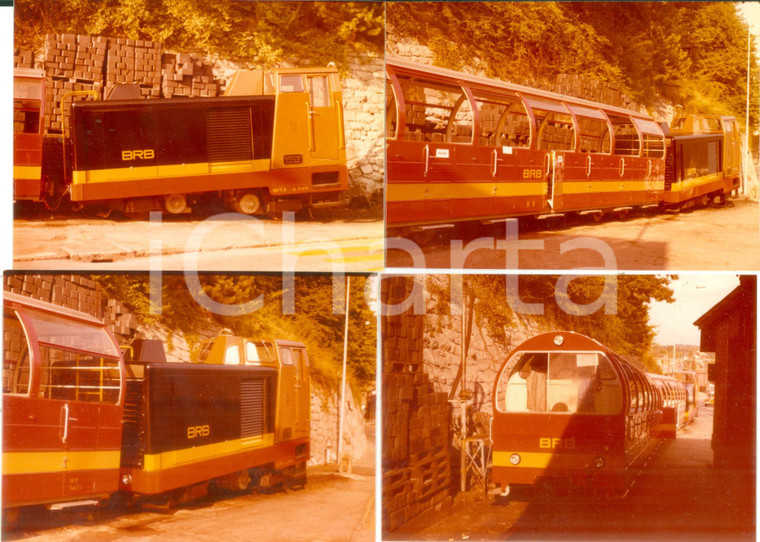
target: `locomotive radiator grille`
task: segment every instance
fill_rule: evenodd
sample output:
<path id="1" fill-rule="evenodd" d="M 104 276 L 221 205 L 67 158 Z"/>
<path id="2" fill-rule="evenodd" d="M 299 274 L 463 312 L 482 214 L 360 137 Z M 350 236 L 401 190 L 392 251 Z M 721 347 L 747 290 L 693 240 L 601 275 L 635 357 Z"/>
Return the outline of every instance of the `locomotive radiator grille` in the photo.
<path id="1" fill-rule="evenodd" d="M 143 411 L 142 407 L 143 393 L 143 380 L 127 380 L 126 385 L 126 391 L 123 418 L 123 429 L 122 448 L 121 452 L 123 465 L 133 467 L 142 467 L 144 454 L 143 425 Z"/>
<path id="2" fill-rule="evenodd" d="M 211 109 L 206 114 L 206 129 L 208 161 L 213 162 L 253 160 L 252 126 L 249 108 L 237 108 L 235 109 Z"/>
<path id="3" fill-rule="evenodd" d="M 241 392 L 240 396 L 241 400 L 241 438 L 254 437 L 263 435 L 265 431 L 265 414 L 264 409 L 265 383 L 263 379 L 252 379 L 241 381 Z"/>

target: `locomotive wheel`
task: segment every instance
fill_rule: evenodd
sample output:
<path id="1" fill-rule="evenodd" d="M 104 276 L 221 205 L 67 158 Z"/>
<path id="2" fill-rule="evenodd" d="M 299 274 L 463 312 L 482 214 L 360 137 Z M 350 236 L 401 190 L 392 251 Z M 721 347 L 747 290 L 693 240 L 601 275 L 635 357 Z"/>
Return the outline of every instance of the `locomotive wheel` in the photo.
<path id="1" fill-rule="evenodd" d="M 704 195 L 700 198 L 699 202 L 699 206 L 702 207 L 707 207 L 710 203 L 710 199 L 708 195 Z"/>
<path id="2" fill-rule="evenodd" d="M 592 220 L 596 223 L 600 223 L 604 217 L 604 213 L 601 211 L 597 212 L 595 212 L 591 214 Z"/>
<path id="3" fill-rule="evenodd" d="M 234 210 L 239 213 L 249 215 L 256 214 L 261 208 L 261 200 L 255 193 L 251 192 L 242 193 L 236 194 L 233 205 Z"/>
<path id="4" fill-rule="evenodd" d="M 187 207 L 187 204 L 185 196 L 181 194 L 172 194 L 164 196 L 164 207 L 166 211 L 170 214 L 179 214 L 185 211 Z"/>

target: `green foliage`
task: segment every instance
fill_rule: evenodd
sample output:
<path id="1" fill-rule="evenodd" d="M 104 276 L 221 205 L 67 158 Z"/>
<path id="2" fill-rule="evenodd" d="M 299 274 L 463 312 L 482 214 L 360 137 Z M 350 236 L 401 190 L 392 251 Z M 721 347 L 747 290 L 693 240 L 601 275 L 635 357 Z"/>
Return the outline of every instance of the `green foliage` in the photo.
<path id="1" fill-rule="evenodd" d="M 202 0 L 104 0 L 97 2 L 86 0 L 17 0 L 15 7 L 16 46 L 40 47 L 45 34 L 76 33 L 158 41 L 168 50 L 217 54 L 223 58 L 267 67 L 284 62 L 318 65 L 324 65 L 331 61 L 346 67 L 350 54 L 368 52 L 381 55 L 383 48 L 383 5 L 376 2 L 247 2 L 232 0 L 209 2 Z"/>
<path id="2" fill-rule="evenodd" d="M 307 346 L 313 376 L 332 386 L 339 384 L 342 370 L 345 302 L 340 294 L 333 301 L 333 285 L 331 276 L 296 276 L 292 291 L 280 276 L 262 275 L 201 275 L 199 282 L 191 291 L 183 275 L 167 274 L 163 275 L 161 315 L 150 310 L 150 292 L 146 275 L 118 274 L 91 276 L 103 288 L 108 297 L 124 303 L 146 324 L 161 325 L 175 332 L 180 332 L 190 342 L 215 329 L 228 328 L 235 334 L 252 337 L 301 341 Z M 364 276 L 351 276 L 347 373 L 355 388 L 362 389 L 374 386 L 376 364 L 376 318 L 365 298 L 365 290 L 372 279 Z M 246 314 L 222 315 L 202 306 L 199 301 L 210 307 L 209 300 L 231 306 L 255 301 L 261 296 L 261 307 Z M 292 311 L 287 309 L 292 298 Z"/>
<path id="3" fill-rule="evenodd" d="M 747 79 L 747 27 L 738 14 L 736 4 L 725 2 L 453 2 L 442 3 L 402 2 L 387 4 L 388 23 L 396 37 L 413 39 L 430 47 L 438 65 L 452 69 L 481 71 L 488 76 L 513 81 L 532 79 L 536 84 L 555 80 L 558 74 L 565 73 L 601 80 L 620 88 L 646 106 L 654 106 L 660 97 L 686 107 L 687 111 L 733 115 L 744 121 Z M 754 67 L 751 73 L 750 122 L 755 126 L 758 118 L 758 71 Z M 750 65 L 757 66 L 754 51 Z"/>
<path id="4" fill-rule="evenodd" d="M 517 292 L 507 295 L 507 280 L 502 276 L 467 276 L 464 283 L 475 299 L 475 318 L 478 325 L 486 330 L 490 338 L 506 349 L 515 346 L 510 339 L 511 331 L 518 323 L 519 318 L 538 319 L 554 329 L 575 331 L 594 338 L 620 354 L 626 356 L 646 368 L 656 367 L 651 355 L 654 331 L 649 322 L 649 304 L 652 300 L 673 302 L 673 293 L 669 286 L 670 278 L 650 275 L 584 276 L 574 278 L 565 284 L 566 290 L 558 284 L 558 277 L 545 275 L 527 275 L 509 278 L 517 280 Z M 604 298 L 606 304 L 590 315 L 578 315 L 566 310 L 573 305 L 586 305 L 596 302 L 604 292 L 606 278 L 618 293 L 616 299 Z M 521 314 L 518 301 L 527 304 L 543 304 L 542 315 Z M 606 307 L 615 307 L 613 314 L 606 314 Z"/>

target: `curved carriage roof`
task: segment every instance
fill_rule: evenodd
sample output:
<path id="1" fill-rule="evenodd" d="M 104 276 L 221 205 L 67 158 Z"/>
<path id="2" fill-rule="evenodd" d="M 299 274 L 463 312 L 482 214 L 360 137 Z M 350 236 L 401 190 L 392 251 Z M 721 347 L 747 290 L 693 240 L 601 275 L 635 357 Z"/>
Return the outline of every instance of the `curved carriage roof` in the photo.
<path id="1" fill-rule="evenodd" d="M 601 109 L 608 113 L 614 113 L 640 119 L 652 120 L 648 115 L 632 110 L 552 92 L 484 77 L 423 64 L 416 63 L 386 56 L 385 60 L 386 66 L 391 68 L 394 73 L 402 73 L 410 75 L 424 75 L 426 79 L 435 80 L 443 82 L 462 84 L 481 90 L 502 91 L 506 90 L 512 93 L 518 93 L 525 97 L 541 98 L 570 105 Z"/>
<path id="2" fill-rule="evenodd" d="M 2 293 L 4 305 L 13 308 L 27 308 L 65 317 L 74 320 L 103 327 L 104 323 L 99 319 L 87 313 L 65 307 L 51 303 L 5 291 Z"/>

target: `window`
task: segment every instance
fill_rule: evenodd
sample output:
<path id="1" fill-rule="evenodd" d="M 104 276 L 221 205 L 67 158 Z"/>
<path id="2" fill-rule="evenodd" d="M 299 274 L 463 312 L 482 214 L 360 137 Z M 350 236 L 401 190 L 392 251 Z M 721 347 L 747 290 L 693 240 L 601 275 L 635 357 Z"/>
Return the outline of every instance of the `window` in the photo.
<path id="1" fill-rule="evenodd" d="M 498 394 L 500 401 L 496 408 L 508 412 L 577 413 L 611 415 L 619 412 L 622 404 L 622 397 L 619 381 L 614 370 L 606 356 L 593 352 L 531 352 L 517 355 L 516 362 L 512 362 L 512 369 L 503 373 L 499 387 Z"/>
<path id="2" fill-rule="evenodd" d="M 614 155 L 638 156 L 640 152 L 640 145 L 639 136 L 635 126 L 630 118 L 610 115 L 608 116 L 612 124 L 615 141 Z"/>
<path id="3" fill-rule="evenodd" d="M 405 140 L 418 141 L 462 143 L 471 143 L 473 134 L 473 118 L 471 106 L 469 101 L 461 88 L 447 85 L 440 85 L 399 77 L 399 82 L 401 86 L 406 106 L 406 123 L 404 135 Z"/>
<path id="4" fill-rule="evenodd" d="M 610 151 L 610 136 L 607 122 L 601 119 L 590 118 L 586 117 L 576 117 L 578 122 L 580 146 L 580 152 L 591 153 L 603 153 L 608 154 Z"/>
<path id="5" fill-rule="evenodd" d="M 537 149 L 542 150 L 574 150 L 574 136 L 575 130 L 571 116 L 564 114 L 537 109 L 533 110 L 535 116 L 538 136 Z"/>
<path id="6" fill-rule="evenodd" d="M 386 137 L 392 139 L 396 139 L 397 121 L 397 104 L 391 81 L 386 81 Z"/>
<path id="7" fill-rule="evenodd" d="M 79 322 L 73 322 L 61 317 L 32 310 L 24 312 L 30 319 L 40 343 L 94 353 L 102 354 L 112 357 L 119 357 L 120 352 L 104 328 Z"/>
<path id="8" fill-rule="evenodd" d="M 224 365 L 239 365 L 241 361 L 240 355 L 240 351 L 239 347 L 236 343 L 235 345 L 227 347 L 225 354 L 224 361 Z"/>
<path id="9" fill-rule="evenodd" d="M 40 350 L 41 358 L 41 372 L 40 393 L 43 398 L 87 402 L 94 402 L 114 404 L 118 402 L 120 391 L 120 376 L 118 359 L 75 352 L 58 348 L 42 346 Z"/>
<path id="10" fill-rule="evenodd" d="M 30 364 L 29 351 L 25 335 L 22 326 L 15 313 L 7 312 L 4 317 L 3 329 L 4 337 L 3 392 L 15 394 L 29 394 Z"/>
<path id="11" fill-rule="evenodd" d="M 246 364 L 259 364 L 260 360 L 257 349 L 255 343 L 250 341 L 246 341 L 245 347 L 246 351 Z"/>
<path id="12" fill-rule="evenodd" d="M 301 75 L 282 75 L 280 78 L 280 92 L 286 93 L 303 92 L 304 90 L 303 83 Z"/>
<path id="13" fill-rule="evenodd" d="M 29 103 L 18 100 L 14 102 L 14 133 L 23 133 L 36 134 L 40 133 L 40 109 L 39 104 L 34 105 Z"/>
<path id="14" fill-rule="evenodd" d="M 329 81 L 327 76 L 316 76 L 308 78 L 311 107 L 315 108 L 320 107 L 330 107 L 330 102 Z"/>
<path id="15" fill-rule="evenodd" d="M 476 104 L 479 112 L 480 130 L 480 137 L 479 144 L 483 146 L 495 146 L 528 147 L 530 143 L 530 123 L 523 104 L 516 96 L 512 100 L 504 96 L 476 93 Z"/>

